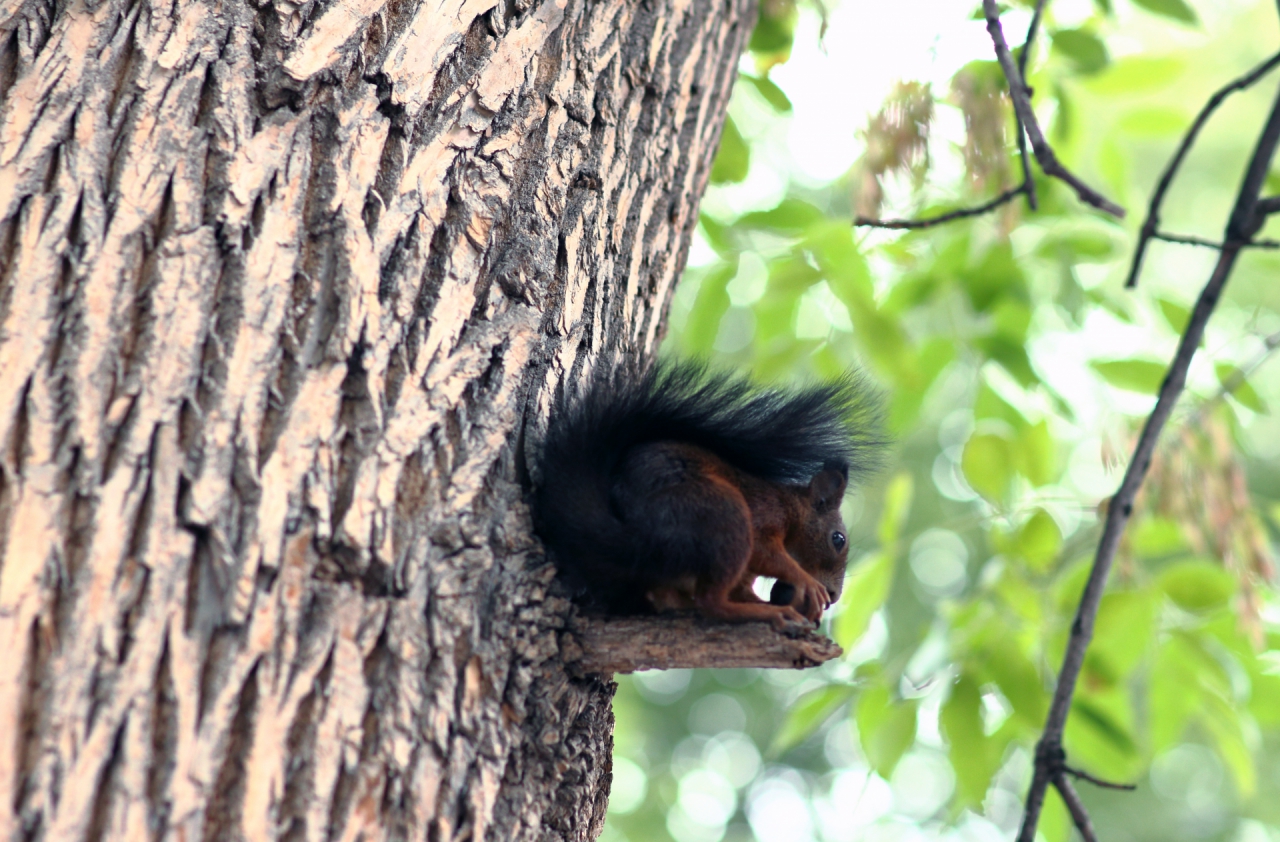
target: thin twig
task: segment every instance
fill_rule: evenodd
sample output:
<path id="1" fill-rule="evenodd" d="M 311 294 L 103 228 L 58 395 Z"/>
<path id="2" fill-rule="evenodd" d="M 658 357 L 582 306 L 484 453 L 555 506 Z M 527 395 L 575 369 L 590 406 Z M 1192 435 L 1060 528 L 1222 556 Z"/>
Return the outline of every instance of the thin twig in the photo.
<path id="1" fill-rule="evenodd" d="M 1270 215 L 1280 211 L 1280 197 L 1269 197 L 1259 201 L 1257 205 L 1257 213 L 1264 215 Z"/>
<path id="2" fill-rule="evenodd" d="M 1243 247 L 1237 243 L 1252 236 L 1260 225 L 1257 204 L 1265 177 L 1280 140 L 1280 92 L 1258 140 L 1229 221 L 1215 269 L 1198 298 L 1158 395 L 1158 400 L 1141 433 L 1119 488 L 1109 504 L 1097 553 L 1074 620 L 1047 720 L 1036 754 L 1036 767 L 1026 801 L 1023 823 L 1018 838 L 1019 842 L 1033 842 L 1047 786 L 1053 782 L 1065 796 L 1069 786 L 1053 779 L 1061 776 L 1062 754 L 1062 742 L 1067 716 L 1109 573 L 1125 527 L 1132 514 L 1135 499 L 1148 470 L 1159 436 L 1185 386 L 1187 371 L 1204 334 L 1204 330 Z M 1086 832 L 1076 816 L 1081 833 Z"/>
<path id="3" fill-rule="evenodd" d="M 1190 235 L 1170 234 L 1162 232 L 1157 232 L 1150 235 L 1149 239 L 1156 239 L 1171 243 L 1204 247 L 1216 250 L 1221 250 L 1224 245 L 1220 242 Z"/>
<path id="4" fill-rule="evenodd" d="M 1085 842 L 1099 842 L 1087 811 L 1077 793 L 1067 777 L 1060 773 L 1053 781 L 1055 787 L 1059 792 L 1071 815 L 1076 826 Z"/>
<path id="5" fill-rule="evenodd" d="M 1197 423 L 1208 409 L 1234 393 L 1248 381 L 1249 377 L 1269 359 L 1280 345 L 1280 331 L 1263 338 L 1263 349 L 1255 358 L 1245 365 L 1237 368 L 1228 378 L 1221 383 L 1219 391 L 1201 405 L 1191 419 L 1192 423 Z"/>
<path id="6" fill-rule="evenodd" d="M 1023 186 L 1029 209 L 1035 211 L 1039 207 L 1027 148 L 1026 135 L 1022 122 L 1015 109 L 1015 119 L 1020 160 L 1023 173 Z M 1038 0 L 1018 59 L 1019 77 L 1025 81 L 1029 58 L 1047 0 Z"/>
<path id="7" fill-rule="evenodd" d="M 1023 124 L 1036 158 L 1045 174 L 1063 181 L 1072 187 L 1081 201 L 1117 217 L 1124 217 L 1125 210 L 1085 184 L 1061 164 L 1042 133 L 1030 103 L 1028 89 L 1014 62 L 999 20 L 999 11 L 996 0 L 983 0 L 983 7 L 989 33 L 992 39 L 999 62 L 1009 83 L 1010 96 L 1019 119 Z"/>
<path id="8" fill-rule="evenodd" d="M 1205 247 L 1220 251 L 1226 244 L 1216 241 L 1189 235 L 1171 234 L 1157 231 L 1149 238 L 1171 243 Z M 1230 244 L 1245 249 L 1251 248 L 1268 249 L 1280 249 L 1280 241 L 1266 239 L 1244 242 L 1235 242 Z"/>
<path id="9" fill-rule="evenodd" d="M 1130 288 L 1135 287 L 1149 241 L 1155 237 L 1159 227 L 1161 206 L 1176 174 L 1198 135 L 1210 117 L 1231 94 L 1251 87 L 1280 63 L 1279 52 L 1247 73 L 1222 87 L 1209 98 L 1189 128 L 1176 152 L 1164 170 L 1150 201 L 1148 213 L 1140 232 L 1126 286 Z"/>
<path id="10" fill-rule="evenodd" d="M 853 224 L 860 227 L 874 227 L 888 229 L 925 229 L 961 218 L 971 217 L 984 214 L 1026 192 L 1024 185 L 1005 191 L 990 201 L 974 207 L 957 210 L 934 217 L 923 219 L 901 219 L 879 220 L 858 215 Z"/>
<path id="11" fill-rule="evenodd" d="M 1136 790 L 1136 785 L 1127 783 L 1117 783 L 1100 779 L 1083 770 L 1069 766 L 1064 763 L 1062 766 L 1062 771 L 1070 776 L 1087 781 L 1098 787 L 1117 790 L 1130 791 Z"/>

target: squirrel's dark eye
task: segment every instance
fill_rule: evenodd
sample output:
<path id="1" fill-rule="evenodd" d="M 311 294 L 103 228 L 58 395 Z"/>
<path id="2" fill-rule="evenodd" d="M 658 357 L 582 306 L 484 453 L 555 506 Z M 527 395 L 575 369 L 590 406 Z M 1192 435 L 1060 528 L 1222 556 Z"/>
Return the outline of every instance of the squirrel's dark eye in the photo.
<path id="1" fill-rule="evenodd" d="M 834 547 L 837 551 L 843 549 L 846 543 L 846 537 L 841 531 L 836 531 L 832 533 L 831 540 Z"/>

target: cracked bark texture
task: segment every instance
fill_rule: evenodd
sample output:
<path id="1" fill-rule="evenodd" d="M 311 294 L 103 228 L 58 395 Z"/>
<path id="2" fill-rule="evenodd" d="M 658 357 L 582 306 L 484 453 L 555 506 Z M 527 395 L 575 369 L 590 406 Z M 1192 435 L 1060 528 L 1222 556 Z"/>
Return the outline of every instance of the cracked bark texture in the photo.
<path id="1" fill-rule="evenodd" d="M 599 834 L 610 780 L 612 682 L 566 670 L 562 637 L 568 612 L 533 536 L 524 495 L 535 440 L 555 390 L 589 366 L 652 354 L 689 241 L 742 46 L 754 17 L 750 0 L 249 0 L 0 0 L 0 839 L 582 840 Z"/>

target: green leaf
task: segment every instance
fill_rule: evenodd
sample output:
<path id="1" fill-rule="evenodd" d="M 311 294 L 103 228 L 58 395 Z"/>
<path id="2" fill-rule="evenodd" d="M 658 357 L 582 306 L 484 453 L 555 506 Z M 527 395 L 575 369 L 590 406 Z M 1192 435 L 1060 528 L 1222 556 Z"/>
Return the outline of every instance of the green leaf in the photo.
<path id="1" fill-rule="evenodd" d="M 1013 297 L 1005 297 L 991 310 L 992 320 L 996 333 L 1002 336 L 1016 341 L 1025 344 L 1032 317 L 1031 307 L 1025 302 Z"/>
<path id="2" fill-rule="evenodd" d="M 1007 607 L 1030 626 L 1038 626 L 1042 621 L 1044 615 L 1042 593 L 1039 586 L 1030 584 L 1014 567 L 1007 567 L 996 583 L 993 592 Z"/>
<path id="3" fill-rule="evenodd" d="M 1153 517 L 1145 517 L 1130 528 L 1130 545 L 1136 556 L 1143 558 L 1159 558 L 1183 551 L 1189 546 L 1181 524 L 1169 518 Z"/>
<path id="4" fill-rule="evenodd" d="M 726 117 L 718 151 L 710 175 L 710 181 L 715 184 L 742 182 L 748 174 L 750 163 L 750 150 L 732 118 Z"/>
<path id="5" fill-rule="evenodd" d="M 1028 388 L 1038 383 L 1039 379 L 1030 363 L 1025 344 L 1018 340 L 995 333 L 987 336 L 976 338 L 973 342 L 974 346 L 1003 367 L 1023 387 Z"/>
<path id="6" fill-rule="evenodd" d="M 726 287 L 737 273 L 738 263 L 736 259 L 715 268 L 702 278 L 695 300 L 682 335 L 683 342 L 691 354 L 700 356 L 708 354 L 714 344 L 722 318 L 729 308 L 731 302 Z"/>
<path id="7" fill-rule="evenodd" d="M 883 778 L 888 779 L 904 753 L 914 742 L 916 731 L 918 702 L 914 700 L 892 701 L 888 686 L 880 684 L 863 691 L 858 701 L 855 718 L 864 755 L 873 769 Z"/>
<path id="8" fill-rule="evenodd" d="M 1190 308 L 1169 299 L 1161 297 L 1157 299 L 1162 314 L 1166 321 L 1175 332 L 1181 334 L 1185 329 L 1189 321 L 1191 313 Z"/>
<path id="9" fill-rule="evenodd" d="M 1079 71 L 1088 74 L 1099 72 L 1109 64 L 1110 58 L 1106 47 L 1102 40 L 1092 33 L 1083 29 L 1064 29 L 1052 33 L 1052 41 L 1053 47 L 1067 57 Z"/>
<path id="10" fill-rule="evenodd" d="M 992 679 L 1013 708 L 1015 714 L 1023 724 L 1037 729 L 1043 726 L 1048 707 L 1048 698 L 1039 672 L 1014 639 L 1006 634 L 987 641 L 982 650 L 982 667 Z"/>
<path id="11" fill-rule="evenodd" d="M 1088 770 L 1102 777 L 1117 780 L 1125 780 L 1136 774 L 1140 768 L 1141 758 L 1132 723 L 1132 708 L 1126 688 L 1117 688 L 1105 693 L 1077 694 L 1066 726 L 1065 739 L 1070 756 L 1075 758 Z"/>
<path id="12" fill-rule="evenodd" d="M 900 321 L 869 307 L 850 308 L 850 316 L 855 328 L 855 334 L 868 359 L 874 364 L 876 368 L 894 381 L 893 385 L 901 389 L 915 386 L 921 378 L 913 345 L 906 334 Z"/>
<path id="13" fill-rule="evenodd" d="M 762 6 L 760 16 L 751 36 L 748 48 L 753 52 L 769 55 L 789 52 L 792 46 L 795 26 L 798 15 L 794 4 L 777 3 Z"/>
<path id="14" fill-rule="evenodd" d="M 1105 136 L 1097 153 L 1097 167 L 1116 199 L 1121 202 L 1125 201 L 1124 196 L 1132 171 L 1132 159 L 1128 150 L 1122 148 L 1117 134 Z"/>
<path id="15" fill-rule="evenodd" d="M 961 467 L 966 479 L 974 490 L 992 502 L 1004 501 L 1013 478 L 1012 464 L 1014 460 L 1011 443 L 1008 439 L 994 434 L 978 434 L 970 437 L 964 448 L 961 459 Z"/>
<path id="16" fill-rule="evenodd" d="M 708 242 L 718 255 L 725 259 L 736 259 L 736 251 L 730 232 L 730 227 L 719 222 L 705 214 L 700 214 L 699 221 L 703 232 Z"/>
<path id="17" fill-rule="evenodd" d="M 1086 669 L 1095 686 L 1110 686 L 1126 678 L 1134 669 L 1146 653 L 1153 635 L 1158 604 L 1156 594 L 1148 590 L 1131 590 L 1106 594 L 1102 599 L 1096 621 L 1094 638 L 1086 654 Z"/>
<path id="18" fill-rule="evenodd" d="M 1181 109 L 1165 107 L 1149 107 L 1131 110 L 1123 114 L 1117 122 L 1117 126 L 1123 131 L 1136 137 L 1162 137 L 1182 134 L 1191 120 Z"/>
<path id="19" fill-rule="evenodd" d="M 766 76 L 759 77 L 746 74 L 741 74 L 742 79 L 753 86 L 777 113 L 790 113 L 793 109 L 792 103 L 784 92 L 771 80 Z"/>
<path id="20" fill-rule="evenodd" d="M 850 311 L 875 309 L 874 286 L 867 263 L 854 241 L 852 229 L 847 220 L 829 220 L 824 223 L 814 223 L 808 228 L 803 244 L 810 252 L 832 291 Z"/>
<path id="21" fill-rule="evenodd" d="M 898 278 L 884 299 L 882 307 L 885 312 L 900 316 L 917 307 L 926 306 L 938 292 L 944 281 L 938 272 L 929 271 L 925 272 L 906 272 Z"/>
<path id="22" fill-rule="evenodd" d="M 768 751 L 769 756 L 777 757 L 805 740 L 830 718 L 835 711 L 854 696 L 856 688 L 850 685 L 830 684 L 804 694 L 791 706 L 781 727 L 776 733 Z"/>
<path id="23" fill-rule="evenodd" d="M 1236 591 L 1238 582 L 1218 564 L 1210 561 L 1193 559 L 1179 562 L 1169 566 L 1162 572 L 1157 581 L 1160 588 L 1175 604 L 1187 611 L 1198 612 L 1211 611 L 1225 607 Z"/>
<path id="24" fill-rule="evenodd" d="M 1092 569 L 1093 556 L 1091 555 L 1077 557 L 1061 568 L 1053 586 L 1053 602 L 1061 614 L 1072 615 L 1078 606 Z"/>
<path id="25" fill-rule="evenodd" d="M 970 673 L 963 673 L 954 686 L 939 715 L 940 730 L 947 741 L 949 758 L 956 776 L 958 806 L 963 807 L 981 804 L 1000 763 L 1000 746 L 984 734 L 981 691 L 978 683 Z"/>
<path id="26" fill-rule="evenodd" d="M 1230 773 L 1237 789 L 1242 797 L 1249 798 L 1257 789 L 1257 773 L 1252 754 L 1247 744 L 1242 723 L 1238 714 L 1224 699 L 1211 697 L 1213 703 L 1206 706 L 1206 715 L 1202 718 L 1219 757 Z"/>
<path id="27" fill-rule="evenodd" d="M 894 555 L 886 550 L 868 556 L 855 566 L 845 583 L 838 613 L 832 623 L 832 637 L 847 652 L 854 646 L 866 631 L 872 616 L 884 603 L 889 593 L 895 568 Z"/>
<path id="28" fill-rule="evenodd" d="M 891 480 L 884 492 L 884 502 L 877 530 L 877 536 L 882 546 L 888 549 L 896 546 L 910 510 L 913 493 L 913 481 L 910 473 L 902 470 Z"/>
<path id="29" fill-rule="evenodd" d="M 1215 365 L 1215 373 L 1220 384 L 1225 389 L 1230 389 L 1229 394 L 1242 405 L 1258 414 L 1266 414 L 1269 410 L 1266 404 L 1253 387 L 1241 373 L 1240 369 L 1230 363 L 1220 362 Z"/>
<path id="30" fill-rule="evenodd" d="M 825 216 L 822 211 L 810 203 L 794 198 L 785 198 L 776 206 L 770 210 L 753 212 L 744 215 L 738 220 L 737 225 L 749 229 L 764 229 L 786 234 L 797 234 L 802 233 L 811 226 L 824 220 Z"/>
<path id="31" fill-rule="evenodd" d="M 975 309 L 982 313 L 994 308 L 1005 296 L 1024 302 L 1028 300 L 1025 276 L 1013 254 L 1011 245 L 1007 240 L 986 250 L 978 261 L 959 270 L 959 278 Z"/>
<path id="32" fill-rule="evenodd" d="M 1198 18 L 1194 10 L 1183 0 L 1133 0 L 1134 4 L 1151 12 L 1158 15 L 1192 25 L 1198 24 Z"/>
<path id="33" fill-rule="evenodd" d="M 1171 636 L 1156 652 L 1149 680 L 1149 730 L 1153 752 L 1158 754 L 1176 745 L 1181 739 L 1194 714 L 1200 709 L 1200 685 L 1199 668 L 1204 662 L 1199 652 L 1193 650 L 1188 640 L 1181 636 Z"/>
<path id="34" fill-rule="evenodd" d="M 980 385 L 974 403 L 973 411 L 975 420 L 997 419 L 1006 423 L 1015 430 L 1021 430 L 1027 426 L 1027 420 L 1019 411 L 1002 397 L 984 380 Z"/>
<path id="35" fill-rule="evenodd" d="M 919 349 L 920 368 L 924 377 L 924 387 L 931 385 L 936 379 L 956 358 L 956 347 L 952 339 L 946 336 L 934 336 L 925 341 Z"/>
<path id="36" fill-rule="evenodd" d="M 917 348 L 914 360 L 902 366 L 904 377 L 899 381 L 904 387 L 894 389 L 887 418 L 889 429 L 896 431 L 912 430 L 916 428 L 928 389 L 943 371 L 956 359 L 956 344 L 946 336 L 933 336 Z"/>
<path id="37" fill-rule="evenodd" d="M 1027 427 L 1018 437 L 1016 468 L 1036 487 L 1041 487 L 1054 481 L 1057 477 L 1056 462 L 1056 444 L 1050 433 L 1047 421 L 1043 420 Z"/>
<path id="38" fill-rule="evenodd" d="M 1122 389 L 1152 395 L 1157 394 L 1167 371 L 1167 366 L 1163 363 L 1144 360 L 1114 360 L 1110 361 L 1095 361 L 1089 364 L 1096 371 L 1110 384 Z"/>
<path id="39" fill-rule="evenodd" d="M 800 253 L 793 252 L 780 259 L 772 261 L 769 265 L 768 294 L 776 295 L 797 296 L 803 293 L 822 279 L 820 272 L 806 261 Z M 779 217 L 786 218 L 785 210 Z M 770 214 L 774 211 L 766 211 L 761 214 Z"/>
<path id="40" fill-rule="evenodd" d="M 1269 729 L 1280 729 L 1280 675 L 1270 674 L 1260 674 L 1252 677 L 1252 683 L 1249 710 L 1260 726 Z"/>
<path id="41" fill-rule="evenodd" d="M 1086 83 L 1090 90 L 1098 94 L 1113 96 L 1120 95 L 1147 94 L 1168 87 L 1179 79 L 1186 66 L 1185 60 L 1177 57 L 1157 57 L 1137 55 L 1121 58 L 1113 62 L 1105 72 L 1090 78 Z"/>
<path id="42" fill-rule="evenodd" d="M 1117 242 L 1115 236 L 1108 230 L 1096 228 L 1074 227 L 1061 226 L 1053 229 L 1042 239 L 1037 249 L 1037 254 L 1047 258 L 1056 257 L 1074 263 L 1106 262 L 1112 258 L 1117 250 Z"/>
<path id="43" fill-rule="evenodd" d="M 1053 95 L 1057 105 L 1057 112 L 1054 116 L 1052 131 L 1054 140 L 1059 143 L 1069 142 L 1076 126 L 1076 112 L 1075 101 L 1066 86 L 1062 84 L 1055 84 L 1053 88 Z"/>
<path id="44" fill-rule="evenodd" d="M 1057 556 L 1062 544 L 1061 532 L 1055 520 L 1044 509 L 1037 509 L 1022 527 L 1018 534 L 1015 546 L 1020 557 L 1034 570 L 1041 572 L 1048 570 Z"/>

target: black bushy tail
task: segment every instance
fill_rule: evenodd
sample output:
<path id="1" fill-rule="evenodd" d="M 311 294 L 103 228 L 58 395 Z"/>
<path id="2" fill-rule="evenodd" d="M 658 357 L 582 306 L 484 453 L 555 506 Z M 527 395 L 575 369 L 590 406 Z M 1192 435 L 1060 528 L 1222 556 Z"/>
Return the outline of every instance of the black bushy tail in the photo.
<path id="1" fill-rule="evenodd" d="M 688 442 L 711 452 L 740 470 L 776 484 L 804 485 L 827 464 L 848 467 L 851 479 L 876 467 L 883 442 L 877 396 L 860 376 L 851 372 L 837 380 L 792 391 L 760 388 L 741 376 L 712 371 L 698 362 L 659 362 L 642 375 L 598 370 L 576 394 L 567 394 L 553 410 L 543 448 L 540 481 L 535 502 L 539 532 L 555 553 L 562 569 L 609 602 L 618 602 L 605 592 L 634 577 L 636 540 L 609 507 L 611 484 L 624 457 L 634 446 L 657 441 Z"/>

